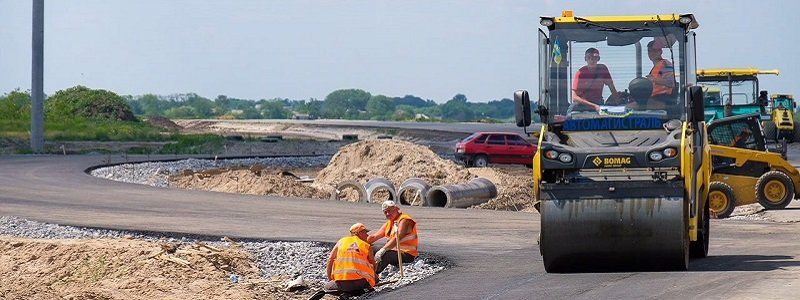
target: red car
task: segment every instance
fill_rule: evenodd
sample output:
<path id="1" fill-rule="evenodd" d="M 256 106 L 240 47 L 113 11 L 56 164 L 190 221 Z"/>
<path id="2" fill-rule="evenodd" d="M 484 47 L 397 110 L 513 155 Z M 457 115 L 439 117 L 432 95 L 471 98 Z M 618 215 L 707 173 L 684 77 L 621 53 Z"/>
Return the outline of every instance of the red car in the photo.
<path id="1" fill-rule="evenodd" d="M 455 158 L 463 162 L 468 166 L 485 167 L 490 163 L 499 164 L 522 164 L 531 167 L 532 163 L 532 156 L 536 153 L 537 147 L 518 134 L 505 132 L 477 132 L 472 134 L 456 144 Z"/>

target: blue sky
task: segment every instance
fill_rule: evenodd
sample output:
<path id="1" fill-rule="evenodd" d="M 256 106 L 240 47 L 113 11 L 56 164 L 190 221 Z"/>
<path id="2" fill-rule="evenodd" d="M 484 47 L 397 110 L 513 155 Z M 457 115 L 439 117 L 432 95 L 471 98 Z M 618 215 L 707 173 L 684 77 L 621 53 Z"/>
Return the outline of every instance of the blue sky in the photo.
<path id="1" fill-rule="evenodd" d="M 67 1 L 45 0 L 45 92 L 49 93 L 78 84 L 111 90 L 123 94 L 167 94 L 193 92 L 212 98 L 222 94 L 233 97 L 255 99 L 281 97 L 296 99 L 324 98 L 330 91 L 341 88 L 360 88 L 375 94 L 394 96 L 412 94 L 440 102 L 450 99 L 455 93 L 464 93 L 472 102 L 510 97 L 515 89 L 536 90 L 536 36 L 539 15 L 560 15 L 562 9 L 573 9 L 576 15 L 649 14 L 656 13 L 695 13 L 700 23 L 698 34 L 698 67 L 756 67 L 781 70 L 781 75 L 761 79 L 762 89 L 800 94 L 800 31 L 796 16 L 800 3 L 793 1 L 364 1 L 115 1 L 83 0 Z M 16 88 L 30 89 L 31 2 L 19 0 L 0 0 L 0 94 Z"/>

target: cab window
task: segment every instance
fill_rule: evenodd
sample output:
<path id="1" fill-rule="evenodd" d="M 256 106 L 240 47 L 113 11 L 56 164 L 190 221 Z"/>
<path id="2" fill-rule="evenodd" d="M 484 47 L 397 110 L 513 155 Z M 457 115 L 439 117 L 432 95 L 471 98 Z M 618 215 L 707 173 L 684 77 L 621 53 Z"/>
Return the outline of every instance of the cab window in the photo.
<path id="1" fill-rule="evenodd" d="M 711 141 L 713 144 L 732 147 L 758 150 L 758 144 L 752 132 L 748 123 L 744 122 L 738 122 L 719 126 L 713 129 L 710 135 Z"/>

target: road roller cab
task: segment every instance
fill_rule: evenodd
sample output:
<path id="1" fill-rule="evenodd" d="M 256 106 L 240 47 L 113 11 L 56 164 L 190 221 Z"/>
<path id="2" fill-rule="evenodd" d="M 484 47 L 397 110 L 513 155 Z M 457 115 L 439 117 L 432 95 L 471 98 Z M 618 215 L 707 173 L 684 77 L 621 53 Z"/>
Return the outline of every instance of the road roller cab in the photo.
<path id="1" fill-rule="evenodd" d="M 703 117 L 703 96 L 701 88 L 695 85 L 695 29 L 698 25 L 693 15 L 604 16 L 580 17 L 567 10 L 561 17 L 542 17 L 540 22 L 548 31 L 539 30 L 539 95 L 533 105 L 542 122 L 533 167 L 534 194 L 541 214 L 540 249 L 547 272 L 574 270 L 613 269 L 687 269 L 690 252 L 703 258 L 708 250 L 708 210 L 705 202 L 710 174 L 710 156 Z M 528 91 L 516 91 L 515 96 L 517 126 L 530 126 L 531 103 Z M 610 92 L 613 85 L 618 93 Z"/>
<path id="2" fill-rule="evenodd" d="M 730 216 L 736 206 L 758 203 L 767 209 L 782 209 L 799 196 L 795 193 L 800 189 L 800 172 L 785 160 L 782 153 L 768 152 L 766 146 L 766 142 L 762 134 L 759 122 L 761 117 L 757 114 L 751 114 L 720 119 L 710 124 L 708 128 L 712 157 L 712 173 L 708 199 L 710 211 L 718 218 L 726 218 Z"/>

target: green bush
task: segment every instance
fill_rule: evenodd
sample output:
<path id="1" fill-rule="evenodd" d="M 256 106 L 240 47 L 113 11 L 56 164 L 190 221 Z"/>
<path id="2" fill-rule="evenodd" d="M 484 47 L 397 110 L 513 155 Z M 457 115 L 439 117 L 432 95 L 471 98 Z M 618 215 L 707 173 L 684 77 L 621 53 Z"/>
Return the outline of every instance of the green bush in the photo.
<path id="1" fill-rule="evenodd" d="M 79 118 L 94 119 L 106 119 L 124 121 L 134 121 L 136 120 L 130 107 L 126 101 L 120 96 L 112 92 L 100 89 L 96 90 L 81 86 L 77 86 L 67 89 L 58 91 L 45 102 L 45 109 L 47 120 Z"/>
<path id="2" fill-rule="evenodd" d="M 29 92 L 22 92 L 18 90 L 15 90 L 7 94 L 0 96 L 0 120 L 30 120 L 31 98 Z"/>

